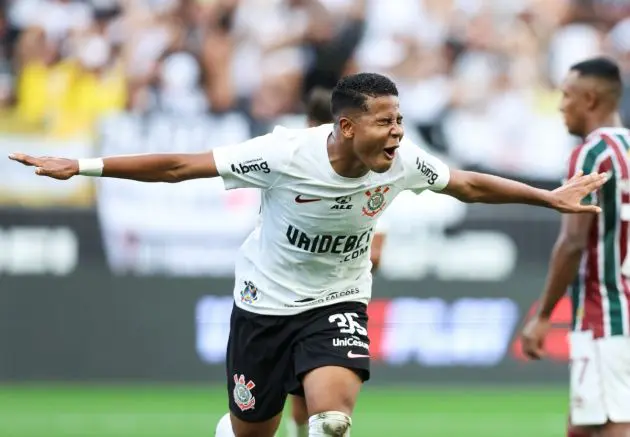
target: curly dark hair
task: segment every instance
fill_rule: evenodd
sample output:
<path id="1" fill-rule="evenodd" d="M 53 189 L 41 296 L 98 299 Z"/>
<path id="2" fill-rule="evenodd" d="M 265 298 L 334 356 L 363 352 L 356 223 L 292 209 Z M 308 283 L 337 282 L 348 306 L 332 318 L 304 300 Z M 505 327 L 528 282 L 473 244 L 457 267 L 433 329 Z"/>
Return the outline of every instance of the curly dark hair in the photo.
<path id="1" fill-rule="evenodd" d="M 398 96 L 398 90 L 394 82 L 385 76 L 374 73 L 361 73 L 350 75 L 342 78 L 333 89 L 331 101 L 331 108 L 333 116 L 337 116 L 347 110 L 354 110 L 367 111 L 367 107 L 366 102 L 368 97 L 394 96 Z"/>

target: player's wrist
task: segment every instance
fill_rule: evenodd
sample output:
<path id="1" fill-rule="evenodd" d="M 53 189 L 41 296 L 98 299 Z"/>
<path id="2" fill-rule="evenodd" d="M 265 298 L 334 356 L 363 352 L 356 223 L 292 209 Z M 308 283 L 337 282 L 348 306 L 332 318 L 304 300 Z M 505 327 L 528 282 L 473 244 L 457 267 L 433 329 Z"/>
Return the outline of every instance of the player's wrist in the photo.
<path id="1" fill-rule="evenodd" d="M 536 314 L 536 318 L 541 321 L 549 321 L 549 320 L 551 316 L 552 310 L 541 308 Z"/>
<path id="2" fill-rule="evenodd" d="M 77 170 L 76 174 L 84 176 L 101 177 L 103 172 L 104 163 L 102 158 L 92 158 L 90 159 L 80 159 L 76 161 L 77 165 Z"/>
<path id="3" fill-rule="evenodd" d="M 541 200 L 542 205 L 546 207 L 556 209 L 558 204 L 558 200 L 557 200 L 555 195 L 552 191 L 544 189 L 539 189 L 539 193 Z"/>

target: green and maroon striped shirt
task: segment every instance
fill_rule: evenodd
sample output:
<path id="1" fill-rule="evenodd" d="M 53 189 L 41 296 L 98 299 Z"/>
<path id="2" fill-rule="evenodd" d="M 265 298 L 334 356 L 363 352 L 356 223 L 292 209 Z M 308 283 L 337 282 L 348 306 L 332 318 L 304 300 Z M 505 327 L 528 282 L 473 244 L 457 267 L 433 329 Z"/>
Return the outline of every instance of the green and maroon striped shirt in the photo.
<path id="1" fill-rule="evenodd" d="M 573 151 L 570 158 L 568 176 L 572 177 L 580 169 L 586 174 L 593 172 L 608 172 L 611 177 L 599 191 L 588 196 L 585 201 L 601 206 L 602 212 L 594 221 L 589 233 L 588 245 L 582 257 L 579 272 L 571 288 L 574 316 L 574 330 L 593 330 L 595 337 L 605 337 L 619 335 L 630 335 L 630 280 L 621 272 L 628 253 L 628 228 L 630 217 L 630 131 L 622 128 L 601 128 L 590 134 L 584 143 Z M 630 268 L 630 257 L 628 263 Z"/>

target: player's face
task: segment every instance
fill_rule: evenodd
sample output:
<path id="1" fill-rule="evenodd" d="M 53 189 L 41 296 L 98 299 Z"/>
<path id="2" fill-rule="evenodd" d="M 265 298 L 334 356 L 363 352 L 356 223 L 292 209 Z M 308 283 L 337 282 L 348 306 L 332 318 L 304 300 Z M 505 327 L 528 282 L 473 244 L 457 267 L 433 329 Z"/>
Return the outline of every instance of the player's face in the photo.
<path id="1" fill-rule="evenodd" d="M 397 96 L 384 96 L 367 99 L 368 110 L 355 119 L 353 123 L 354 142 L 354 151 L 357 158 L 361 160 L 366 167 L 375 172 L 380 173 L 387 171 L 391 166 L 400 142 L 404 133 L 402 122 L 402 116 L 399 111 L 399 102 Z"/>
<path id="2" fill-rule="evenodd" d="M 562 98 L 560 106 L 560 110 L 564 117 L 565 124 L 570 134 L 582 137 L 585 135 L 585 122 L 588 105 L 588 97 L 581 83 L 578 73 L 573 71 L 568 74 L 561 87 L 562 94 Z"/>

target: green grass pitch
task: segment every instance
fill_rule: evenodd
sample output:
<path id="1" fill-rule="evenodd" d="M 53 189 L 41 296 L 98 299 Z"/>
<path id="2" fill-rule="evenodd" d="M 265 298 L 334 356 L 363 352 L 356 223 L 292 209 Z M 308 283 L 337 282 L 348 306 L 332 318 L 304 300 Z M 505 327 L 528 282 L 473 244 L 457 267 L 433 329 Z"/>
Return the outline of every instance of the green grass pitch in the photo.
<path id="1" fill-rule="evenodd" d="M 225 393 L 220 387 L 161 386 L 17 385 L 0 385 L 0 437 L 213 437 L 215 423 L 226 410 Z M 554 437 L 564 435 L 567 404 L 566 390 L 561 387 L 549 388 L 466 388 L 462 387 L 398 388 L 365 387 L 353 416 L 354 424 L 351 437 L 413 437 L 417 436 L 438 437 L 464 436 L 469 437 Z"/>

